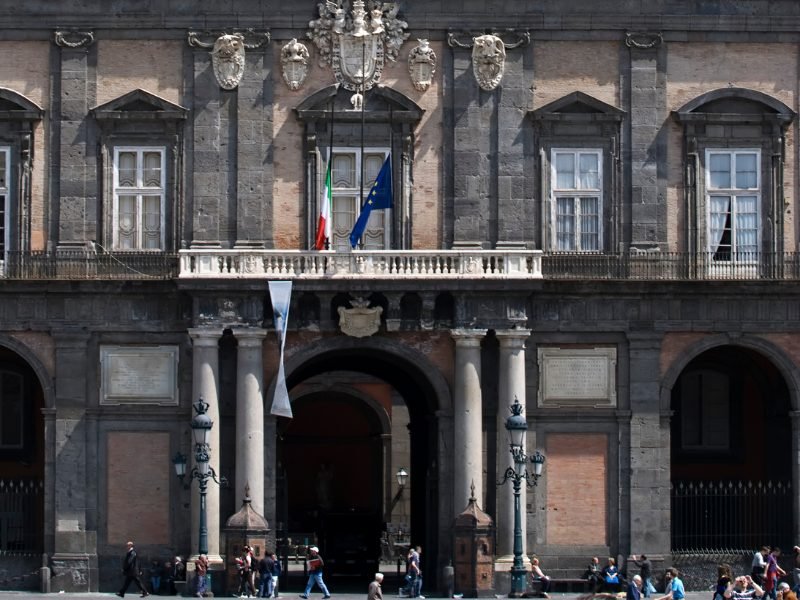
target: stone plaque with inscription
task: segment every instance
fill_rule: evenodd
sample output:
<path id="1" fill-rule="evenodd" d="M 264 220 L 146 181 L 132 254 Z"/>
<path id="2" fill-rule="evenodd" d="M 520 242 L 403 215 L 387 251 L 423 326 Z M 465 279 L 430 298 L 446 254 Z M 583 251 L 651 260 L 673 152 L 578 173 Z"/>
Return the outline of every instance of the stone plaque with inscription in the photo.
<path id="1" fill-rule="evenodd" d="M 101 346 L 100 351 L 101 390 L 100 403 L 106 405 L 133 404 L 153 404 L 173 406 L 178 405 L 178 389 L 177 382 L 179 346 Z"/>
<path id="2" fill-rule="evenodd" d="M 579 406 L 600 407 L 615 407 L 617 402 L 616 391 L 616 347 L 579 348 L 539 347 L 538 354 L 540 372 L 538 402 L 539 407 Z"/>

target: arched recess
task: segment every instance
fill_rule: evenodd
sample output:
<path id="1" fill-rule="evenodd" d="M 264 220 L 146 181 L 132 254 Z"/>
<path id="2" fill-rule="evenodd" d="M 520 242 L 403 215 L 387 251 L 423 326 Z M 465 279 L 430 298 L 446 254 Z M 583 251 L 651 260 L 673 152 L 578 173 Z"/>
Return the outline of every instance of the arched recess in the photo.
<path id="1" fill-rule="evenodd" d="M 797 529 L 798 502 L 795 496 L 799 472 L 797 453 L 797 380 L 790 362 L 782 350 L 767 340 L 750 336 L 736 338 L 720 335 L 704 339 L 688 347 L 665 374 L 661 400 L 663 414 L 670 414 L 670 470 L 672 485 L 672 553 L 724 551 L 743 551 L 766 543 L 782 546 L 793 539 Z"/>
<path id="2" fill-rule="evenodd" d="M 354 410 L 371 414 L 373 426 L 368 435 L 381 435 L 384 439 L 374 442 L 375 449 L 382 444 L 382 461 L 357 488 L 361 490 L 378 490 L 382 495 L 382 517 L 391 501 L 390 484 L 399 466 L 405 467 L 410 475 L 411 536 L 406 539 L 430 549 L 424 556 L 430 561 L 431 585 L 434 580 L 440 531 L 439 516 L 441 512 L 439 488 L 439 465 L 442 459 L 440 416 L 451 413 L 450 390 L 438 367 L 419 351 L 379 338 L 354 338 L 337 336 L 301 348 L 286 359 L 287 384 L 295 414 L 290 425 L 305 431 L 311 445 L 315 429 L 302 423 L 305 418 L 302 405 L 317 400 L 319 408 L 328 403 L 336 404 L 349 414 Z M 410 463 L 388 464 L 394 443 L 406 445 Z M 275 453 L 267 446 L 267 457 L 276 456 L 286 448 L 281 436 L 287 431 L 286 421 L 277 422 Z M 335 414 L 312 419 L 340 433 L 346 433 L 347 426 L 338 420 Z M 398 414 L 398 402 L 406 415 L 408 428 L 398 431 L 396 422 L 387 420 L 387 415 Z M 292 479 L 291 474 L 281 470 L 283 466 L 276 463 L 277 491 L 281 495 L 284 483 Z M 272 398 L 274 380 L 266 391 L 265 398 Z M 352 443 L 364 443 L 364 438 L 353 435 Z M 330 457 L 336 444 L 328 446 L 325 455 Z M 277 502 L 286 504 L 290 499 L 278 497 Z M 314 473 L 306 472 L 306 477 L 314 480 Z M 286 522 L 279 513 L 274 520 Z M 386 406 L 391 407 L 391 413 L 383 414 Z M 373 535 L 380 536 L 380 531 L 373 530 Z M 339 526 L 335 524 L 330 527 L 336 531 Z"/>
<path id="3" fill-rule="evenodd" d="M 5 555 L 28 555 L 52 550 L 52 538 L 45 539 L 45 532 L 53 532 L 53 524 L 44 507 L 52 502 L 55 491 L 44 483 L 53 481 L 53 473 L 47 471 L 50 461 L 46 459 L 45 421 L 52 412 L 54 405 L 54 390 L 51 377 L 38 357 L 23 343 L 9 335 L 0 335 L 0 458 L 0 478 L 4 492 L 0 498 L 0 551 Z"/>
<path id="4" fill-rule="evenodd" d="M 314 92 L 297 105 L 295 112 L 304 129 L 305 217 L 301 226 L 305 231 L 306 247 L 313 247 L 326 170 L 332 145 L 337 154 L 358 156 L 351 183 L 345 176 L 339 184 L 336 177 L 332 177 L 334 205 L 333 216 L 347 211 L 336 207 L 337 201 L 350 202 L 345 198 L 354 198 L 358 205 L 346 209 L 356 215 L 364 201 L 357 196 L 363 191 L 364 197 L 369 191 L 369 181 L 378 173 L 365 169 L 362 179 L 359 164 L 369 165 L 369 159 L 388 151 L 392 157 L 393 205 L 389 222 L 385 224 L 385 236 L 373 238 L 374 248 L 409 248 L 411 244 L 412 167 L 414 155 L 414 131 L 424 112 L 415 102 L 400 92 L 385 86 L 377 86 L 366 92 L 363 101 L 363 111 L 355 108 L 352 93 L 337 85 L 331 85 Z M 333 219 L 333 237 L 342 242 L 337 230 L 345 231 L 353 228 Z M 350 190 L 342 192 L 341 201 L 336 198 L 339 189 Z"/>

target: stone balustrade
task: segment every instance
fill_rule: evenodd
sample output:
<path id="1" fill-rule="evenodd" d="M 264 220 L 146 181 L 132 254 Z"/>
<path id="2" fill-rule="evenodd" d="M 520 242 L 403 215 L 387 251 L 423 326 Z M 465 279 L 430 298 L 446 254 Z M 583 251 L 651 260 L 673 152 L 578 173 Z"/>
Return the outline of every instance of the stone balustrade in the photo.
<path id="1" fill-rule="evenodd" d="M 542 275 L 542 251 L 534 250 L 392 250 L 343 252 L 329 251 L 302 251 L 247 249 L 224 250 L 220 249 L 190 249 L 179 251 L 179 278 L 298 278 L 302 279 L 359 278 L 461 278 L 540 279 Z"/>

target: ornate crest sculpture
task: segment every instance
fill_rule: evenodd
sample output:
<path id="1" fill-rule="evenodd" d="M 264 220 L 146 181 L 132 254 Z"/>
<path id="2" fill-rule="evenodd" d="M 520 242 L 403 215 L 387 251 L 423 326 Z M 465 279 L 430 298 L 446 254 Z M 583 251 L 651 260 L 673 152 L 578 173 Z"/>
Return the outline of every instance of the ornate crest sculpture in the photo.
<path id="1" fill-rule="evenodd" d="M 353 337 L 364 337 L 371 336 L 379 330 L 380 326 L 380 317 L 384 308 L 379 306 L 370 308 L 368 300 L 363 298 L 357 298 L 351 301 L 353 308 L 346 308 L 341 306 L 337 308 L 340 318 L 339 323 L 341 331 L 346 334 Z"/>
<path id="2" fill-rule="evenodd" d="M 432 77 L 435 72 L 437 64 L 437 58 L 427 39 L 418 39 L 419 45 L 412 49 L 408 58 L 408 66 L 410 77 L 415 88 L 419 91 L 426 91 L 432 82 Z"/>
<path id="3" fill-rule="evenodd" d="M 200 39 L 201 34 L 189 31 L 188 36 L 188 42 L 190 46 L 205 48 L 211 48 L 212 65 L 215 76 L 220 87 L 226 90 L 232 90 L 238 87 L 244 73 L 245 63 L 245 49 L 256 49 L 271 39 L 269 33 L 255 34 L 251 29 L 246 32 L 223 33 L 217 36 L 214 42 L 207 42 Z M 259 38 L 255 43 L 247 43 L 246 36 L 253 34 Z"/>
<path id="4" fill-rule="evenodd" d="M 505 33 L 516 36 L 516 42 L 505 42 L 498 34 L 485 34 L 472 37 L 470 44 L 458 41 L 458 36 L 453 33 L 448 34 L 448 43 L 451 47 L 472 48 L 473 73 L 481 89 L 488 91 L 494 90 L 500 83 L 504 74 L 506 50 L 516 48 L 530 43 L 530 35 L 528 31 L 519 32 L 509 29 Z"/>
<path id="5" fill-rule="evenodd" d="M 294 38 L 281 48 L 281 62 L 283 78 L 290 90 L 297 90 L 304 82 L 308 73 L 309 52 L 306 46 Z"/>
<path id="6" fill-rule="evenodd" d="M 506 53 L 504 42 L 496 35 L 487 34 L 475 38 L 472 50 L 473 71 L 480 88 L 487 91 L 494 90 L 501 82 L 504 72 Z"/>
<path id="7" fill-rule="evenodd" d="M 318 4 L 319 18 L 309 22 L 310 31 L 306 34 L 319 49 L 321 67 L 331 65 L 338 83 L 346 89 L 355 92 L 362 92 L 371 88 L 380 81 L 385 58 L 396 61 L 401 45 L 410 35 L 406 33 L 407 23 L 397 18 L 399 9 L 394 3 L 371 0 L 368 11 L 363 0 L 353 0 L 352 10 L 348 13 L 347 4 L 340 0 L 333 2 L 329 0 Z"/>

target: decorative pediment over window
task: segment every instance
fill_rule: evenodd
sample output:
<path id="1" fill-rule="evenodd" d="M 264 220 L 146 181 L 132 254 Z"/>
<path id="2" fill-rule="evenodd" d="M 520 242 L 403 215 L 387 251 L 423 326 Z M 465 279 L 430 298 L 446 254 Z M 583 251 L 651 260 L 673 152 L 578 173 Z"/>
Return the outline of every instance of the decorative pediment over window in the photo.
<path id="1" fill-rule="evenodd" d="M 171 121 L 186 120 L 188 110 L 163 98 L 141 89 L 136 89 L 116 99 L 91 109 L 90 113 L 98 120 L 156 120 Z"/>
<path id="2" fill-rule="evenodd" d="M 673 113 L 676 119 L 684 123 L 750 123 L 769 122 L 779 124 L 783 128 L 787 127 L 796 116 L 795 112 L 785 104 L 775 98 L 758 91 L 742 88 L 731 87 L 714 90 L 695 98 Z"/>
<path id="3" fill-rule="evenodd" d="M 0 87 L 0 120 L 33 121 L 41 120 L 44 114 L 44 110 L 29 99 L 11 89 Z"/>
<path id="4" fill-rule="evenodd" d="M 534 121 L 585 121 L 589 120 L 619 122 L 624 118 L 625 111 L 601 101 L 580 91 L 576 91 L 528 113 Z"/>
<path id="5" fill-rule="evenodd" d="M 403 94 L 386 86 L 377 86 L 366 93 L 364 111 L 366 120 L 371 123 L 377 122 L 416 123 L 421 120 L 424 110 L 412 100 Z M 340 86 L 335 84 L 321 89 L 304 99 L 295 109 L 299 119 L 303 121 L 325 121 L 331 119 L 332 102 L 335 122 L 360 122 L 362 117 L 361 110 L 354 108 L 351 104 L 351 93 L 338 94 Z"/>

